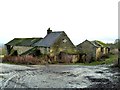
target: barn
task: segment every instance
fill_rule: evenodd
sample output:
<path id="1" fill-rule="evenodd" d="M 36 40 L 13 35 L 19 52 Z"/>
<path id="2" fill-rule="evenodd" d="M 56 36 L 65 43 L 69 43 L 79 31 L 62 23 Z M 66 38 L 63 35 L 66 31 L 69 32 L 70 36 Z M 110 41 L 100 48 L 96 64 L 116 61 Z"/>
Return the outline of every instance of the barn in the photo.
<path id="1" fill-rule="evenodd" d="M 42 38 L 14 38 L 14 39 L 5 44 L 7 52 L 7 55 L 23 55 L 28 53 L 26 52 L 33 50 L 35 47 L 32 45 L 38 41 L 42 40 Z"/>
<path id="2" fill-rule="evenodd" d="M 80 57 L 81 62 L 91 62 L 95 60 L 98 60 L 102 57 L 103 53 L 103 47 L 100 46 L 102 45 L 99 45 L 96 41 L 92 41 L 86 40 L 84 41 L 78 45 L 76 47 L 79 52 L 82 53 L 81 58 Z"/>

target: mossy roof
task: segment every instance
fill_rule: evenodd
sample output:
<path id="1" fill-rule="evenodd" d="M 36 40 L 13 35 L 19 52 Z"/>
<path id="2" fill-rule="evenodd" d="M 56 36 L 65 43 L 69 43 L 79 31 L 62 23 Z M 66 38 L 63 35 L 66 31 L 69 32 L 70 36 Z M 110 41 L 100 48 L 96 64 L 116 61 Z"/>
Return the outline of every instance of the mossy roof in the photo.
<path id="1" fill-rule="evenodd" d="M 93 41 L 95 42 L 101 46 L 104 47 L 108 47 L 108 45 L 101 41 L 97 40 Z"/>
<path id="2" fill-rule="evenodd" d="M 97 40 L 92 41 L 86 40 L 84 41 L 78 45 L 77 46 L 77 47 L 83 43 L 85 42 L 89 42 L 91 44 L 96 47 L 108 47 L 108 45 L 101 41 Z"/>
<path id="3" fill-rule="evenodd" d="M 94 43 L 96 42 L 90 41 L 86 39 L 86 40 L 81 43 L 78 45 L 77 46 L 77 47 L 82 44 L 88 42 L 94 46 L 98 48 L 99 47 L 101 46 L 98 45 Z"/>
<path id="4" fill-rule="evenodd" d="M 19 55 L 24 55 L 34 52 L 37 48 L 38 47 L 34 47 L 26 51 Z"/>
<path id="5" fill-rule="evenodd" d="M 43 39 L 41 38 L 14 38 L 14 39 L 10 41 L 7 43 L 6 44 L 6 45 L 17 46 L 33 46 L 33 44 Z"/>

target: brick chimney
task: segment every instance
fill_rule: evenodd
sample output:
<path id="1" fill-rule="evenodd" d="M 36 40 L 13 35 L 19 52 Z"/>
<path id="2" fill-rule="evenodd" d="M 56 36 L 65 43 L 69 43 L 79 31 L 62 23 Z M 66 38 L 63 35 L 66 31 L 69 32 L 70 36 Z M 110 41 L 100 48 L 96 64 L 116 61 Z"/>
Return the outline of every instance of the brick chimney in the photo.
<path id="1" fill-rule="evenodd" d="M 48 27 L 47 34 L 49 34 L 53 31 L 51 29 L 50 31 L 50 27 L 49 29 Z"/>

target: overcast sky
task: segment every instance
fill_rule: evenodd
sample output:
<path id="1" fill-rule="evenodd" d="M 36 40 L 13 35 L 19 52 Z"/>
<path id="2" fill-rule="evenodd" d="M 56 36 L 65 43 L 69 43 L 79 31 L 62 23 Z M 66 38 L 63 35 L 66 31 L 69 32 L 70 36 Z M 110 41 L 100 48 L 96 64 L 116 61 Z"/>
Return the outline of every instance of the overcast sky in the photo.
<path id="1" fill-rule="evenodd" d="M 27 38 L 36 37 L 44 37 L 46 34 L 46 32 L 49 27 L 54 31 L 65 31 L 74 44 L 76 45 L 87 39 L 90 40 L 100 40 L 106 43 L 110 42 L 114 42 L 115 39 L 118 38 L 118 1 L 120 0 L 0 0 L 0 43 L 6 43 L 9 41 L 14 38 L 24 38 L 29 37 Z"/>

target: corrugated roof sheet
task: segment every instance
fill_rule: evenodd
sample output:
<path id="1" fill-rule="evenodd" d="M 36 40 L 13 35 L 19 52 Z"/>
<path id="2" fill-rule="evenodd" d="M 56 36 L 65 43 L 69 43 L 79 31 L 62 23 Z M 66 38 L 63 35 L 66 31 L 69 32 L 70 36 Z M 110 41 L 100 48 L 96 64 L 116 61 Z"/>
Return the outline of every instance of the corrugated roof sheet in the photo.
<path id="1" fill-rule="evenodd" d="M 14 39 L 7 43 L 6 45 L 19 46 L 31 46 L 38 41 L 42 40 L 42 38 L 14 38 Z"/>
<path id="2" fill-rule="evenodd" d="M 60 32 L 52 32 L 49 34 L 45 36 L 45 38 L 38 42 L 33 45 L 36 46 L 48 47 L 52 46 L 60 35 L 64 32 L 62 31 L 58 31 Z"/>
<path id="3" fill-rule="evenodd" d="M 104 47 L 108 47 L 108 45 L 101 41 L 96 40 L 94 41 L 100 45 L 100 46 Z"/>
<path id="4" fill-rule="evenodd" d="M 101 45 L 100 45 L 95 41 L 90 41 L 93 45 L 97 47 L 101 47 Z"/>

